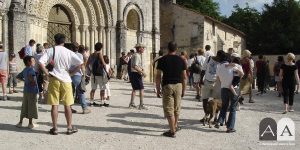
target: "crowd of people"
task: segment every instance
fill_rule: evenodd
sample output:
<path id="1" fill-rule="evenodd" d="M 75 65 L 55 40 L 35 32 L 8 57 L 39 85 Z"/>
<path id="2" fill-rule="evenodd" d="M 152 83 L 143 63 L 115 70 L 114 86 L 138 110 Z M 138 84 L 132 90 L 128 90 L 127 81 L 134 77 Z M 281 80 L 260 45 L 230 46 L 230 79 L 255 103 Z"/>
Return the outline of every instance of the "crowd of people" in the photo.
<path id="1" fill-rule="evenodd" d="M 58 132 L 57 120 L 58 116 L 58 105 L 63 103 L 67 122 L 67 134 L 77 133 L 78 129 L 72 125 L 72 113 L 78 112 L 71 108 L 75 100 L 81 105 L 83 114 L 91 113 L 89 106 L 109 107 L 109 102 L 111 95 L 109 82 L 110 78 L 114 76 L 114 72 L 110 65 L 110 61 L 108 57 L 102 54 L 103 45 L 99 42 L 95 44 L 95 48 L 93 53 L 89 55 L 89 49 L 83 45 L 76 43 L 65 43 L 65 35 L 56 33 L 55 38 L 55 46 L 51 47 L 48 43 L 41 44 L 37 44 L 35 49 L 35 40 L 30 40 L 26 46 L 20 50 L 19 55 L 23 60 L 25 67 L 19 74 L 16 59 L 16 54 L 12 53 L 7 54 L 0 44 L 0 81 L 2 85 L 2 100 L 8 100 L 6 89 L 8 85 L 9 90 L 9 94 L 17 93 L 17 79 L 24 80 L 23 97 L 20 119 L 16 126 L 22 127 L 23 119 L 28 117 L 29 121 L 28 128 L 34 128 L 39 125 L 33 123 L 33 119 L 38 119 L 38 102 L 44 103 L 47 102 L 51 107 L 52 128 L 50 129 L 49 133 L 56 136 Z M 236 113 L 239 104 L 243 104 L 245 94 L 249 96 L 249 103 L 254 103 L 252 96 L 255 78 L 258 89 L 258 95 L 262 95 L 267 92 L 269 84 L 271 80 L 268 62 L 264 56 L 259 56 L 255 63 L 249 50 L 244 50 L 241 55 L 236 52 L 231 48 L 226 51 L 221 50 L 217 51 L 216 56 L 211 50 L 211 45 L 206 45 L 204 50 L 200 48 L 196 52 L 189 55 L 183 51 L 179 56 L 176 42 L 170 42 L 168 45 L 168 50 L 165 55 L 163 51 L 159 51 L 159 55 L 154 59 L 152 64 L 154 69 L 155 77 L 155 92 L 158 97 L 163 99 L 163 107 L 164 115 L 168 122 L 170 130 L 162 134 L 168 137 L 174 137 L 181 128 L 178 124 L 181 106 L 181 100 L 185 95 L 187 84 L 191 89 L 195 89 L 195 99 L 202 102 L 203 109 L 205 114 L 209 114 L 208 105 L 210 100 L 217 99 L 222 102 L 222 107 L 219 115 L 215 123 L 215 127 L 218 128 L 226 123 L 227 133 L 236 132 L 235 127 Z M 141 110 L 147 110 L 144 100 L 144 79 L 147 75 L 145 69 L 145 63 L 142 56 L 145 50 L 145 45 L 138 43 L 135 47 L 136 51 L 131 49 L 126 55 L 125 51 L 121 53 L 118 78 L 130 82 L 132 87 L 131 98 L 129 104 L 129 109 L 137 108 Z M 288 112 L 293 112 L 294 93 L 299 91 L 299 85 L 300 61 L 295 62 L 295 55 L 289 52 L 285 63 L 283 56 L 278 56 L 278 62 L 273 66 L 274 78 L 276 84 L 275 88 L 278 92 L 278 96 L 283 96 L 284 102 L 284 115 Z M 91 83 L 90 102 L 86 100 L 87 87 L 85 86 Z M 100 102 L 95 101 L 95 94 L 98 87 L 100 90 Z M 139 105 L 134 104 L 137 91 L 139 92 Z M 201 119 L 200 122 L 205 122 L 205 119 Z M 230 115 L 226 118 L 228 111 Z"/>

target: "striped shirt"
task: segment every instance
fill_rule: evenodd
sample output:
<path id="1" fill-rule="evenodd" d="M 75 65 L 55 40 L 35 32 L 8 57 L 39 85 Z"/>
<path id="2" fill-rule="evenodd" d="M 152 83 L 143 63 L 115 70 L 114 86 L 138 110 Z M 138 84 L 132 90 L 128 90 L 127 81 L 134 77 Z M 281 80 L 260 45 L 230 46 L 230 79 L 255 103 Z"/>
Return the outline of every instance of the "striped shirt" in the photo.
<path id="1" fill-rule="evenodd" d="M 17 73 L 17 63 L 14 61 L 10 61 L 9 64 L 9 73 L 12 74 L 13 73 Z"/>

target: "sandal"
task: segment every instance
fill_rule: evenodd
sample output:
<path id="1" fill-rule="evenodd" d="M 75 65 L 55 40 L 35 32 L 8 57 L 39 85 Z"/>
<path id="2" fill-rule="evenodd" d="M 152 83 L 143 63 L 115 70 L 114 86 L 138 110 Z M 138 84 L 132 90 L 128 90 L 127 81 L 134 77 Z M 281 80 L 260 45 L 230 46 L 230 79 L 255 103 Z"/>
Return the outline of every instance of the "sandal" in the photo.
<path id="1" fill-rule="evenodd" d="M 79 131 L 78 130 L 75 126 L 71 126 L 73 127 L 70 129 L 68 127 L 67 132 L 67 133 L 65 134 L 70 135 Z"/>
<path id="2" fill-rule="evenodd" d="M 49 133 L 52 135 L 58 135 L 58 133 L 57 129 L 53 128 L 51 129 L 50 129 Z"/>
<path id="3" fill-rule="evenodd" d="M 173 133 L 169 131 L 165 132 L 162 134 L 163 136 L 175 138 L 175 133 Z"/>

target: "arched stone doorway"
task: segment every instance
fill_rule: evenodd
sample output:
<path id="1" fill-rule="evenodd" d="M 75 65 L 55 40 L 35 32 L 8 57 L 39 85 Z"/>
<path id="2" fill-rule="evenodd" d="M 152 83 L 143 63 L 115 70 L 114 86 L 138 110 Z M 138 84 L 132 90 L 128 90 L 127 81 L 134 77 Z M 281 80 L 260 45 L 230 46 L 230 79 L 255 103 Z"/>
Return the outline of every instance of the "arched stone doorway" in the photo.
<path id="1" fill-rule="evenodd" d="M 129 51 L 129 50 L 134 48 L 135 44 L 139 42 L 138 37 L 140 27 L 140 23 L 139 16 L 136 10 L 133 9 L 128 12 L 126 26 L 127 24 L 127 35 L 126 50 Z"/>
<path id="2" fill-rule="evenodd" d="M 72 23 L 71 18 L 67 10 L 61 5 L 56 5 L 52 7 L 49 13 L 49 18 L 47 32 L 47 42 L 52 45 L 55 45 L 54 36 L 55 34 L 60 33 L 65 34 L 66 36 L 66 42 L 71 42 L 73 38 L 72 31 Z"/>

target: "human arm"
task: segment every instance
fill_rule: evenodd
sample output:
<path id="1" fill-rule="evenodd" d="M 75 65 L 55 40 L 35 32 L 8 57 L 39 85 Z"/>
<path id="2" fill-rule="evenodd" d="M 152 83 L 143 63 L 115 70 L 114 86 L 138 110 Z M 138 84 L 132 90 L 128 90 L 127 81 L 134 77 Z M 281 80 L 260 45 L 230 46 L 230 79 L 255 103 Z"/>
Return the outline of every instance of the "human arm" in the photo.
<path id="1" fill-rule="evenodd" d="M 283 69 L 281 67 L 279 75 L 280 82 L 283 78 Z"/>
<path id="2" fill-rule="evenodd" d="M 101 64 L 103 64 L 104 69 L 106 69 L 106 65 L 104 64 L 106 64 L 104 60 L 103 54 L 100 52 L 98 53 L 97 53 L 99 58 L 101 62 Z"/>
<path id="3" fill-rule="evenodd" d="M 161 73 L 162 75 L 161 70 L 157 69 L 156 79 L 156 83 L 157 97 L 160 98 L 161 94 Z"/>
<path id="4" fill-rule="evenodd" d="M 298 86 L 300 83 L 300 82 L 299 79 L 300 81 L 298 73 L 298 69 L 296 69 L 295 72 L 295 76 L 297 84 Z"/>
<path id="5" fill-rule="evenodd" d="M 187 81 L 186 83 L 187 77 L 186 70 L 183 70 L 182 73 L 182 78 L 183 76 L 182 83 L 182 93 L 181 97 L 184 97 L 185 96 L 186 86 Z"/>

